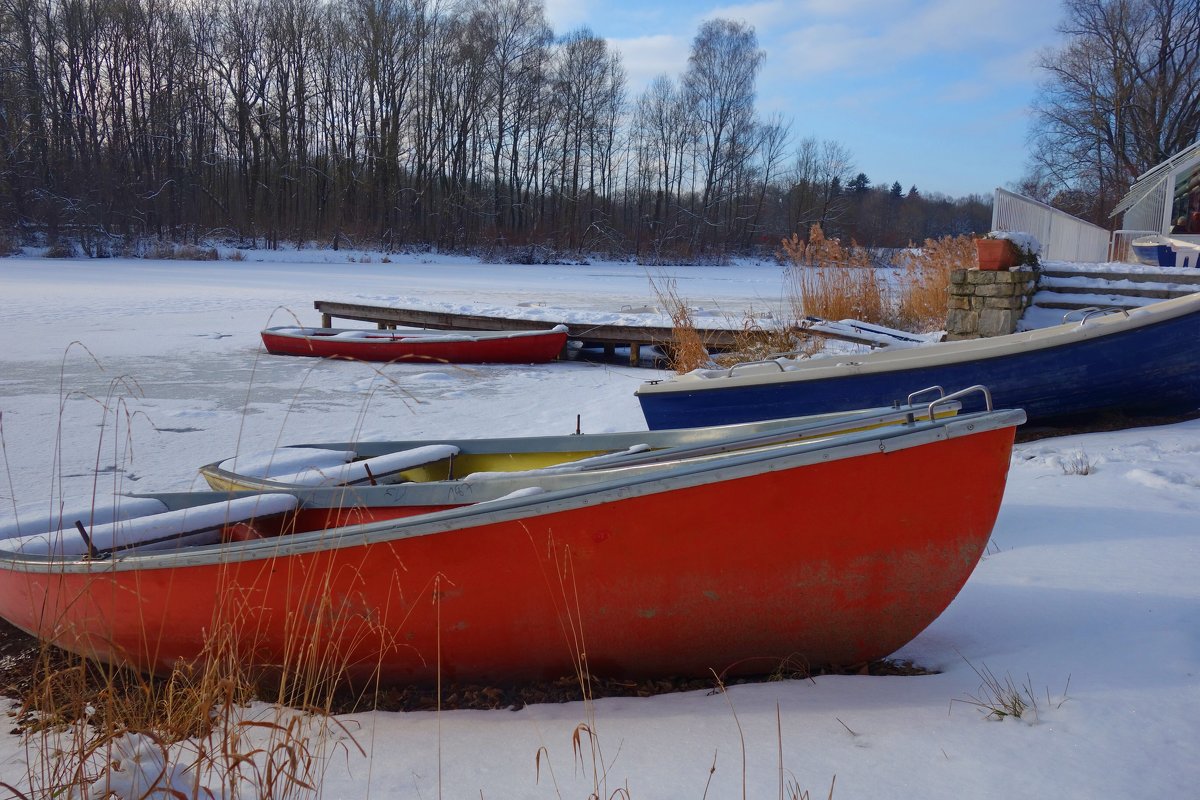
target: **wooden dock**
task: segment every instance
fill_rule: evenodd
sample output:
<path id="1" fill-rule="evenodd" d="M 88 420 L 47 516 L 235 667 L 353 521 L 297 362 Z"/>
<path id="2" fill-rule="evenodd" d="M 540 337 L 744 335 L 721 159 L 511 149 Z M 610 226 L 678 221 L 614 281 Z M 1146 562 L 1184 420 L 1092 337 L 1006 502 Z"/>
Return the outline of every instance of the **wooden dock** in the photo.
<path id="1" fill-rule="evenodd" d="M 316 300 L 313 307 L 321 313 L 322 327 L 331 327 L 334 319 L 352 320 L 373 323 L 381 329 L 408 327 L 444 330 L 499 330 L 510 331 L 543 330 L 561 324 L 568 326 L 570 339 L 583 342 L 586 347 L 602 347 L 607 354 L 614 354 L 617 347 L 628 347 L 630 351 L 630 365 L 639 365 L 642 347 L 653 346 L 669 348 L 673 340 L 673 328 L 660 326 L 598 325 L 583 325 L 562 320 L 536 320 L 347 303 L 338 301 Z M 740 332 L 725 328 L 701 328 L 696 329 L 710 351 L 732 350 L 736 345 L 735 337 Z M 805 330 L 805 333 L 871 344 L 875 342 L 848 335 L 838 335 Z"/>

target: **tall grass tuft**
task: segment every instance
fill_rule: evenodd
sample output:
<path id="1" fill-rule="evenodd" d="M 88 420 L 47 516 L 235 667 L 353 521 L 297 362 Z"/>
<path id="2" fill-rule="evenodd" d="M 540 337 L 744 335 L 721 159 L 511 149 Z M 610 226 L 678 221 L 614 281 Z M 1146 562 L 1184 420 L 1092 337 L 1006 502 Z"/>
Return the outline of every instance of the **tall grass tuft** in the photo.
<path id="1" fill-rule="evenodd" d="M 973 239 L 968 236 L 927 239 L 921 248 L 909 248 L 900 258 L 900 273 L 894 290 L 872 265 L 867 251 L 853 243 L 847 248 L 837 240 L 826 238 L 818 225 L 813 225 L 807 242 L 795 234 L 781 242 L 781 256 L 788 262 L 789 300 L 797 320 L 809 315 L 834 320 L 849 318 L 919 332 L 931 332 L 945 328 L 949 296 L 950 274 L 955 269 L 971 266 L 976 258 Z"/>
<path id="2" fill-rule="evenodd" d="M 149 247 L 144 257 L 149 259 L 164 260 L 177 260 L 210 261 L 219 260 L 219 251 L 214 247 L 202 247 L 190 244 L 178 244 L 160 240 Z"/>
<path id="3" fill-rule="evenodd" d="M 706 343 L 696 327 L 691 307 L 679 295 L 675 278 L 661 275 L 649 277 L 650 285 L 662 307 L 667 310 L 672 322 L 672 342 L 666 349 L 669 368 L 679 373 L 685 373 L 701 367 L 714 366 Z"/>
<path id="4" fill-rule="evenodd" d="M 379 639 L 378 632 L 331 595 L 318 570 L 288 586 L 297 595 L 309 600 L 317 621 L 303 615 L 288 615 L 285 633 L 295 646 L 278 665 L 256 665 L 252 657 L 259 634 L 239 601 L 248 595 L 230 576 L 221 585 L 199 658 L 150 674 L 95 661 L 41 644 L 20 687 L 18 718 L 27 753 L 27 770 L 18 785 L 3 783 L 13 797 L 186 797 L 299 798 L 315 793 L 334 750 L 362 749 L 332 715 L 336 691 L 348 671 L 347 656 L 333 651 L 334 637 L 321 636 L 321 624 Z M 102 407 L 91 491 L 95 499 L 109 491 L 98 482 L 102 473 L 113 472 L 112 494 L 124 492 L 120 479 L 133 459 L 131 424 L 140 413 L 131 411 L 125 395 L 140 396 L 140 388 L 126 376 L 111 379 L 105 397 L 66 391 L 64 354 L 59 401 L 60 430 L 55 443 L 55 468 L 60 473 L 52 491 L 54 504 L 62 495 L 62 420 L 69 397 L 84 396 Z M 12 480 L 0 416 L 0 449 L 11 492 Z M 47 620 L 45 630 L 63 630 L 70 622 Z M 102 453 L 111 449 L 112 470 L 103 462 Z M 102 630 L 89 630 L 91 637 L 103 637 Z"/>
<path id="5" fill-rule="evenodd" d="M 871 264 L 869 253 L 854 243 L 844 247 L 837 239 L 826 238 L 820 226 L 812 225 L 807 242 L 795 234 L 781 242 L 782 254 L 789 264 L 787 293 L 792 315 L 798 320 L 810 315 L 833 320 L 849 318 L 870 322 L 884 323 L 887 315 L 887 288 Z"/>
<path id="6" fill-rule="evenodd" d="M 951 271 L 973 265 L 977 256 L 973 238 L 967 234 L 955 237 L 946 236 L 936 240 L 927 238 L 921 248 L 910 248 L 901 256 L 902 278 L 897 300 L 896 317 L 897 326 L 915 332 L 928 332 L 945 329 L 947 315 Z"/>
<path id="7" fill-rule="evenodd" d="M 211 659 L 201 659 L 197 665 L 178 664 L 168 675 L 157 678 L 83 659 L 44 645 L 36 661 L 31 683 L 17 715 L 24 731 L 28 767 L 23 787 L 3 784 L 16 798 L 67 797 L 236 797 L 260 800 L 308 797 L 320 786 L 323 771 L 335 749 L 361 748 L 334 717 L 315 707 L 251 704 L 260 692 L 241 663 L 218 654 L 233 651 L 226 643 L 213 642 Z"/>

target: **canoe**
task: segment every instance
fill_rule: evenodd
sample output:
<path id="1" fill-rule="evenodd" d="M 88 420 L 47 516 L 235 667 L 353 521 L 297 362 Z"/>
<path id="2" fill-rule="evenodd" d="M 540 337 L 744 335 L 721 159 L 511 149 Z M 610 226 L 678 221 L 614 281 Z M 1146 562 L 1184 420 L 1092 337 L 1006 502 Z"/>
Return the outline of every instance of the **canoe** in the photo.
<path id="1" fill-rule="evenodd" d="M 568 330 L 563 324 L 546 330 L 526 331 L 474 331 L 392 330 L 284 327 L 269 328 L 261 332 L 262 341 L 268 352 L 275 355 L 309 356 L 383 362 L 401 361 L 460 363 L 542 363 L 555 360 L 566 345 Z"/>
<path id="2" fill-rule="evenodd" d="M 1054 424 L 1109 411 L 1131 414 L 1187 414 L 1200 408 L 1200 294 L 1193 294 L 1127 311 L 1101 312 L 1093 309 L 1058 326 L 990 338 L 942 343 L 850 356 L 801 360 L 779 359 L 740 365 L 722 370 L 699 370 L 642 385 L 635 391 L 650 429 L 713 425 L 882 405 L 901 399 L 907 387 L 937 384 L 948 386 L 988 385 L 998 406 L 1023 408 L 1032 424 Z"/>
<path id="3" fill-rule="evenodd" d="M 213 529 L 214 541 L 183 544 L 173 550 L 143 550 L 114 538 L 118 549 L 86 555 L 9 548 L 0 553 L 0 617 L 69 651 L 151 672 L 225 656 L 252 668 L 390 683 L 543 679 L 575 674 L 616 677 L 732 675 L 769 672 L 784 663 L 851 665 L 886 656 L 909 641 L 938 616 L 958 593 L 985 548 L 999 509 L 1020 411 L 986 411 L 681 462 L 670 469 L 550 492 L 529 489 L 494 500 L 412 516 L 388 499 L 397 486 L 359 488 L 362 505 L 346 505 L 345 489 L 314 489 L 288 494 L 179 493 L 152 496 L 172 513 Z M 277 535 L 246 539 L 236 534 L 246 524 Z M 240 517 L 224 519 L 223 507 L 241 501 Z M 271 498 L 263 515 L 245 507 Z"/>
<path id="4" fill-rule="evenodd" d="M 929 410 L 930 401 L 946 394 L 941 387 L 931 387 L 911 394 L 902 405 L 712 427 L 553 436 L 429 440 L 334 442 L 291 445 L 259 453 L 242 454 L 200 467 L 200 474 L 212 489 L 220 491 L 288 491 L 303 487 L 401 484 L 473 480 L 495 473 L 595 471 L 658 462 L 831 435 L 902 423 L 934 414 L 953 415 L 961 405 L 957 400 L 939 402 L 935 412 Z"/>

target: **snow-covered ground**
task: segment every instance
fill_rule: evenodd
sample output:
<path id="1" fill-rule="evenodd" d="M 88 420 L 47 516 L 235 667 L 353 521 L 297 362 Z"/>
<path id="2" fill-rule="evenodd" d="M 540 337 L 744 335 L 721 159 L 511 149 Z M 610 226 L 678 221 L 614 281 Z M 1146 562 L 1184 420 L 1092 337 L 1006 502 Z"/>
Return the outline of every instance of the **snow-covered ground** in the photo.
<path id="1" fill-rule="evenodd" d="M 918 677 L 834 676 L 731 687 L 726 695 L 698 692 L 488 712 L 363 713 L 341 720 L 361 748 L 335 749 L 323 772 L 323 797 L 580 798 L 627 789 L 629 798 L 774 797 L 793 784 L 817 797 L 848 798 L 1197 797 L 1200 776 L 1200 420 L 1168 426 L 1050 439 L 1017 446 L 1004 503 L 991 545 L 961 595 L 935 623 L 896 655 L 941 673 Z M 659 305 L 644 268 L 626 264 L 521 267 L 438 256 L 408 257 L 305 251 L 253 254 L 244 262 L 0 260 L 0 518 L 11 516 L 13 504 L 46 508 L 53 500 L 117 491 L 183 490 L 197 486 L 197 465 L 298 441 L 571 433 L 579 416 L 584 432 L 645 428 L 632 391 L 661 372 L 577 361 L 535 366 L 378 365 L 265 356 L 257 332 L 268 325 L 319 324 L 314 299 L 507 313 L 579 323 L 635 321 L 640 307 Z M 783 282 L 776 266 L 671 268 L 679 296 L 714 316 L 778 309 Z M 991 721 L 970 700 L 985 697 L 977 669 L 1031 690 L 1037 707 L 1019 720 Z M 22 783 L 27 753 L 19 736 L 0 735 L 0 782 Z M 585 766 L 574 759 L 572 736 L 585 721 L 599 738 L 605 775 L 596 779 L 585 735 Z M 831 502 L 870 502 L 870 486 L 849 486 Z"/>

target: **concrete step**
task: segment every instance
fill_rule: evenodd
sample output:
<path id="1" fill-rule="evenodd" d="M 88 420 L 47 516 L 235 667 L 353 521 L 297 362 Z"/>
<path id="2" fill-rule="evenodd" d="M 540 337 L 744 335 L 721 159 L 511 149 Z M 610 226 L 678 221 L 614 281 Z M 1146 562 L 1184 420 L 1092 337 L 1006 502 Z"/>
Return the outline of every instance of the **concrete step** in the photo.
<path id="1" fill-rule="evenodd" d="M 1031 308 L 1050 309 L 1066 311 L 1088 308 L 1116 308 L 1131 309 L 1200 291 L 1200 270 L 1173 268 L 1132 267 L 1126 268 L 1103 265 L 1068 265 L 1056 264 L 1044 269 L 1039 280 L 1037 292 L 1032 299 Z"/>
<path id="2" fill-rule="evenodd" d="M 1076 294 L 1044 294 L 1040 292 L 1034 296 L 1031 307 L 1050 309 L 1073 310 L 1088 308 L 1120 308 L 1130 310 L 1159 301 L 1151 298 L 1139 298 L 1128 296 L 1093 294 L 1082 295 Z"/>
<path id="3" fill-rule="evenodd" d="M 1146 283 L 1140 286 L 1125 286 L 1116 283 L 1100 286 L 1082 284 L 1069 280 L 1060 280 L 1051 279 L 1042 281 L 1039 285 L 1039 292 L 1066 294 L 1097 294 L 1148 298 L 1158 300 L 1172 299 L 1196 292 L 1200 287 L 1175 284 Z"/>
<path id="4" fill-rule="evenodd" d="M 1103 268 L 1098 265 L 1079 265 L 1075 268 L 1066 268 L 1061 264 L 1053 264 L 1042 271 L 1042 282 L 1049 278 L 1058 279 L 1093 279 L 1114 282 L 1182 284 L 1200 286 L 1200 269 L 1139 267 L 1135 269 L 1111 269 Z"/>

